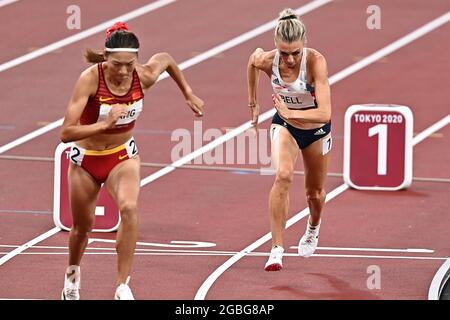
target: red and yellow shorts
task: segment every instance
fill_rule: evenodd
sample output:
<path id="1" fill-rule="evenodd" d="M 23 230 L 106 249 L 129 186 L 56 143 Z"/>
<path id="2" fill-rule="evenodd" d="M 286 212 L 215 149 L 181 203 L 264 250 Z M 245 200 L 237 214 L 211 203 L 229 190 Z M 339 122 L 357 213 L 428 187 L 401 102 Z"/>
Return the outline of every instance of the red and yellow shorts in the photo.
<path id="1" fill-rule="evenodd" d="M 100 151 L 92 150 L 87 150 L 77 145 L 72 146 L 70 152 L 70 159 L 72 163 L 81 167 L 85 170 L 100 184 L 105 182 L 109 174 L 114 167 L 121 162 L 134 157 L 138 154 L 137 146 L 133 137 L 124 144 L 114 148 Z"/>

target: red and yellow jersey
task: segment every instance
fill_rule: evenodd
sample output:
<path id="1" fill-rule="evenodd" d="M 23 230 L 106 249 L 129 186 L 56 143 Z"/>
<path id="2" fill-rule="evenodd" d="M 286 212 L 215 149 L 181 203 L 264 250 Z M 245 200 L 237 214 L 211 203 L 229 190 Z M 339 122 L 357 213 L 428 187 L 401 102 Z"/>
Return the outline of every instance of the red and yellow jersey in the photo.
<path id="1" fill-rule="evenodd" d="M 99 79 L 97 91 L 94 97 L 90 97 L 80 118 L 80 124 L 85 125 L 92 124 L 99 121 L 105 120 L 113 105 L 116 105 L 113 107 L 122 107 L 127 109 L 127 115 L 120 117 L 114 128 L 108 129 L 104 133 L 120 133 L 128 131 L 132 129 L 143 108 L 143 101 L 144 95 L 141 86 L 139 77 L 135 69 L 133 72 L 133 77 L 131 86 L 127 94 L 122 96 L 118 96 L 112 93 L 107 86 L 104 76 L 102 65 L 100 62 L 98 65 L 98 71 Z"/>

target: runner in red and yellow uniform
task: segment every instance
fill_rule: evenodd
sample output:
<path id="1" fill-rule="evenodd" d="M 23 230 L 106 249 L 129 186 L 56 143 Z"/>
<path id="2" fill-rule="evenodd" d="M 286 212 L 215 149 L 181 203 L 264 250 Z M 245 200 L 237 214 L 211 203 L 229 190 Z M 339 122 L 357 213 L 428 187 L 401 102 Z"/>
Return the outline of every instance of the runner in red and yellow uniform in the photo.
<path id="1" fill-rule="evenodd" d="M 96 200 L 103 182 L 120 210 L 121 222 L 117 235 L 116 247 L 118 256 L 118 270 L 115 299 L 135 299 L 128 285 L 138 233 L 138 199 L 140 183 L 140 162 L 137 146 L 131 132 L 143 108 L 143 99 L 145 94 L 163 72 L 167 71 L 179 87 L 188 105 L 196 116 L 203 116 L 203 101 L 195 95 L 173 58 L 168 53 L 156 53 L 144 64 L 138 64 L 139 41 L 135 34 L 129 31 L 127 24 L 119 22 L 107 30 L 104 50 L 98 53 L 88 49 L 85 54 L 87 61 L 95 64 L 83 71 L 77 82 L 66 112 L 60 138 L 64 142 L 75 142 L 70 155 L 71 163 L 69 170 L 69 192 L 73 221 L 69 239 L 69 266 L 66 270 L 65 282 L 62 294 L 63 299 L 79 299 L 80 279 L 80 262 L 88 242 L 88 236 L 94 225 Z"/>

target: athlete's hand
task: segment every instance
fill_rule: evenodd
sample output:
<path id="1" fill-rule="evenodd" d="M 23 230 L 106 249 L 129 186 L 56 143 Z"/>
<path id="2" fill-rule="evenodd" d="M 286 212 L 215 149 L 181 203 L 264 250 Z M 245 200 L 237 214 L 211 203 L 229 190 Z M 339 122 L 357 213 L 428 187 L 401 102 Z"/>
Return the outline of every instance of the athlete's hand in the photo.
<path id="1" fill-rule="evenodd" d="M 109 129 L 114 127 L 119 118 L 123 116 L 126 116 L 127 114 L 126 108 L 123 107 L 123 105 L 117 104 L 113 105 L 112 105 L 111 111 L 109 113 L 106 119 L 104 120 L 105 124 L 105 129 Z"/>
<path id="2" fill-rule="evenodd" d="M 277 94 L 272 94 L 273 103 L 279 114 L 279 115 L 285 119 L 289 119 L 291 115 L 291 111 L 287 106 L 280 96 Z"/>
<path id="3" fill-rule="evenodd" d="M 191 108 L 194 113 L 194 116 L 198 117 L 202 117 L 204 112 L 203 111 L 204 102 L 200 98 L 193 94 L 190 94 L 188 98 L 186 101 L 187 105 Z"/>
<path id="4" fill-rule="evenodd" d="M 248 105 L 250 109 L 251 113 L 251 124 L 255 129 L 257 133 L 258 131 L 258 119 L 260 111 L 260 105 L 257 103 L 253 104 L 250 104 Z"/>

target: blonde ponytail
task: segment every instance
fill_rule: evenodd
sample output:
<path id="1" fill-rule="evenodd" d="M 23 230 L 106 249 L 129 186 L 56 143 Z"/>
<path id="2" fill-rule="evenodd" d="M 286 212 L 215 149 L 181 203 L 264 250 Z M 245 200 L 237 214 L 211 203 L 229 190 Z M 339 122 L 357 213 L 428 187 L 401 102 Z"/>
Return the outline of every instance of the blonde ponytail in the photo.
<path id="1" fill-rule="evenodd" d="M 278 41 L 283 41 L 289 43 L 300 40 L 305 42 L 306 38 L 306 28 L 302 21 L 299 19 L 294 10 L 288 8 L 280 12 L 277 25 L 275 29 L 275 39 Z"/>

